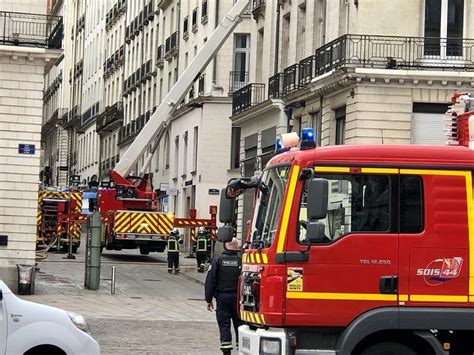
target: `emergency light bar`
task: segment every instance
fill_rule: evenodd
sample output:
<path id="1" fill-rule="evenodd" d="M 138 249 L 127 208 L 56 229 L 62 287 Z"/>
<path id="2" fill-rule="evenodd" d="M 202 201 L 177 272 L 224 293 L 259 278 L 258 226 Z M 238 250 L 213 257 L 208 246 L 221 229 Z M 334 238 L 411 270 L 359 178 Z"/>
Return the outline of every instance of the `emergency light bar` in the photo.
<path id="1" fill-rule="evenodd" d="M 301 132 L 301 140 L 296 132 L 286 133 L 282 134 L 276 139 L 275 148 L 275 153 L 279 154 L 283 152 L 299 146 L 301 150 L 311 149 L 316 147 L 316 142 L 315 138 L 316 134 L 314 128 L 304 128 Z"/>

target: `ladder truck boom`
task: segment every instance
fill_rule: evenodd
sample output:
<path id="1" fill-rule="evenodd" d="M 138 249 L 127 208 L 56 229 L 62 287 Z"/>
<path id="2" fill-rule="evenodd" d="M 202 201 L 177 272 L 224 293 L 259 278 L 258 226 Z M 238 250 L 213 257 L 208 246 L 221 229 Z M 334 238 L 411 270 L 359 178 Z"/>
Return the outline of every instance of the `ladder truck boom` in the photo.
<path id="1" fill-rule="evenodd" d="M 165 131 L 177 106 L 185 96 L 187 92 L 198 76 L 203 71 L 226 40 L 241 20 L 241 16 L 248 4 L 250 0 L 238 0 L 227 15 L 223 19 L 189 65 L 182 74 L 141 131 L 115 167 L 111 174 L 111 178 L 117 185 L 126 186 L 130 186 L 133 184 L 127 177 L 133 168 L 153 141 L 154 139 L 159 140 Z M 146 165 L 150 162 L 150 158 L 146 159 Z"/>

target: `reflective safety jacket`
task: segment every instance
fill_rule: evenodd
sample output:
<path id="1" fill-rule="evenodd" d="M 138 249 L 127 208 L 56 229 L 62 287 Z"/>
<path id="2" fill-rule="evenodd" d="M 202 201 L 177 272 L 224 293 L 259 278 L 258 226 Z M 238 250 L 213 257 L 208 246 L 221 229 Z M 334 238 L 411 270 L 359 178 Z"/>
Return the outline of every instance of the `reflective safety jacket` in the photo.
<path id="1" fill-rule="evenodd" d="M 205 234 L 199 234 L 197 238 L 197 242 L 196 251 L 199 252 L 208 252 L 208 236 Z"/>
<path id="2" fill-rule="evenodd" d="M 179 244 L 183 244 L 183 241 L 181 237 L 177 237 L 173 235 L 170 235 L 168 238 L 167 242 L 168 252 L 179 252 Z"/>

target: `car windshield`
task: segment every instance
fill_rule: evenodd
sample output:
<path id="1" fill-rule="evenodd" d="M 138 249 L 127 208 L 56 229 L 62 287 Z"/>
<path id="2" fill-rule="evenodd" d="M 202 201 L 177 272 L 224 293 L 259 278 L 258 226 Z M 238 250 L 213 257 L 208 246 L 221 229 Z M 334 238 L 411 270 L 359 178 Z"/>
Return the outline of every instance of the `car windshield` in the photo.
<path id="1" fill-rule="evenodd" d="M 263 174 L 252 221 L 251 238 L 251 248 L 266 247 L 272 246 L 278 225 L 278 220 L 282 205 L 286 186 L 288 179 L 290 167 L 288 165 L 267 169 Z"/>

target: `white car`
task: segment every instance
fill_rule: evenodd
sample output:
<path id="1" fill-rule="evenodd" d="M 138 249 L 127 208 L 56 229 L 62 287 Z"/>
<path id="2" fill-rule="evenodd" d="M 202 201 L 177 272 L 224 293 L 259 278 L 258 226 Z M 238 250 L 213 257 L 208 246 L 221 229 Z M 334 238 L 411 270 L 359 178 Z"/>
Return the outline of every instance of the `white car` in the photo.
<path id="1" fill-rule="evenodd" d="M 61 354 L 76 355 L 80 354 L 89 355 L 100 354 L 99 344 L 89 335 L 89 329 L 87 323 L 83 317 L 77 314 L 60 309 L 23 300 L 15 296 L 9 288 L 0 280 L 0 354 L 14 354 L 37 355 L 42 354 L 57 355 Z"/>

